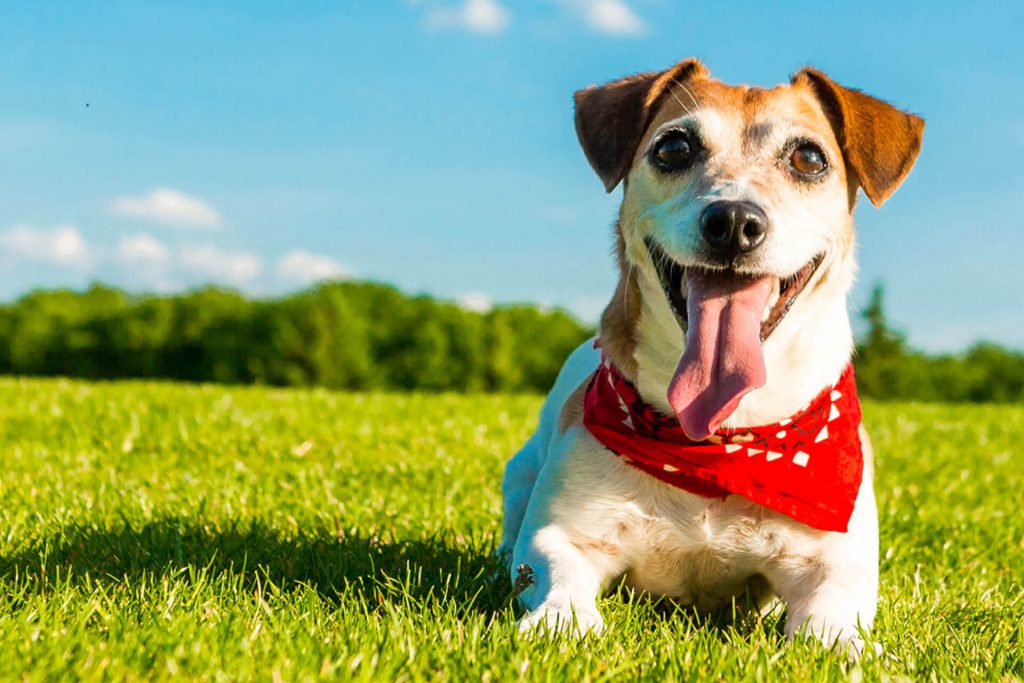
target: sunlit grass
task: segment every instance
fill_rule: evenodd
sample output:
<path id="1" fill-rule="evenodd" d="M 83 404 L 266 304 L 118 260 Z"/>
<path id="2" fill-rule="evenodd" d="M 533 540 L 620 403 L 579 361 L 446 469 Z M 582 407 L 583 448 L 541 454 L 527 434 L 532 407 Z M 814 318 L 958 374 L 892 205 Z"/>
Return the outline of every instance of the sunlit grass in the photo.
<path id="1" fill-rule="evenodd" d="M 491 555 L 500 523 L 500 475 L 504 460 L 530 434 L 539 397 L 365 395 L 134 383 L 95 385 L 75 382 L 1 380 L 0 396 L 0 677 L 33 679 L 379 679 L 541 679 L 826 680 L 854 675 L 949 679 L 1024 677 L 1024 467 L 1021 463 L 1024 407 L 866 405 L 866 417 L 878 454 L 878 487 L 882 532 L 882 595 L 876 635 L 885 652 L 854 665 L 814 644 L 786 644 L 775 619 L 705 617 L 620 592 L 601 601 L 608 628 L 602 641 L 518 640 L 508 581 L 495 579 Z"/>

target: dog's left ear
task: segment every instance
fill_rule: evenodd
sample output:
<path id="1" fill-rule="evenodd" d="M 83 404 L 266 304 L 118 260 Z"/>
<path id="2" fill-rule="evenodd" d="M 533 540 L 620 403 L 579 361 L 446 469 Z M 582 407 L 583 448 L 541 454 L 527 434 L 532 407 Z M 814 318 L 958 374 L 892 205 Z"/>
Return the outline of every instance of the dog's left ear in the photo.
<path id="1" fill-rule="evenodd" d="M 870 201 L 877 207 L 882 205 L 895 191 L 909 173 L 919 153 L 925 124 L 921 117 L 901 110 L 886 102 L 868 95 L 858 90 L 838 85 L 823 73 L 811 68 L 805 68 L 792 77 L 792 82 L 806 81 L 818 98 L 831 122 L 849 168 L 855 173 L 857 181 Z"/>
<path id="2" fill-rule="evenodd" d="M 663 96 L 673 84 L 682 86 L 687 80 L 709 76 L 706 67 L 696 59 L 687 59 L 662 72 L 651 72 L 629 77 L 600 86 L 591 86 L 575 93 L 575 122 L 578 138 L 588 160 L 604 184 L 607 191 L 611 192 L 628 173 L 634 154 L 647 127 L 655 114 Z"/>

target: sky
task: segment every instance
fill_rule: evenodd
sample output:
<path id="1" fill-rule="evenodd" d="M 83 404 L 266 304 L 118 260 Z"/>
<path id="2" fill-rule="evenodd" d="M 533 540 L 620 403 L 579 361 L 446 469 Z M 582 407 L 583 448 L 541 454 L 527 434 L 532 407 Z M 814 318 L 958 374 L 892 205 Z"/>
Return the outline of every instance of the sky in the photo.
<path id="1" fill-rule="evenodd" d="M 350 277 L 388 281 L 409 292 L 427 292 L 481 310 L 492 304 L 523 301 L 566 308 L 593 323 L 616 283 L 610 235 L 621 190 L 607 196 L 575 141 L 571 96 L 575 89 L 697 56 L 724 81 L 769 86 L 811 63 L 836 79 L 923 115 L 928 122 L 922 154 L 907 182 L 881 210 L 862 199 L 857 211 L 861 272 L 851 303 L 863 306 L 874 283 L 885 283 L 890 318 L 920 349 L 954 352 L 981 338 L 1024 349 L 1024 49 L 1018 32 L 1024 24 L 1024 3 L 865 2 L 857 3 L 678 2 L 671 0 L 345 0 L 338 2 L 103 2 L 6 3 L 0 21 L 0 301 L 39 287 L 85 287 L 98 280 L 137 292 L 172 292 L 212 282 L 262 297 L 293 291 L 321 278 Z"/>

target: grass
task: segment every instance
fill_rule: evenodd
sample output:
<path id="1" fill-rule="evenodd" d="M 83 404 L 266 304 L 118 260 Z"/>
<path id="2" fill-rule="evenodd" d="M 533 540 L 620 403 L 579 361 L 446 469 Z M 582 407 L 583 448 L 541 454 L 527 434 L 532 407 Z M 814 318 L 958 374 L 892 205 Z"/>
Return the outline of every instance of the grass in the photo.
<path id="1" fill-rule="evenodd" d="M 539 397 L 366 395 L 142 383 L 101 384 L 0 379 L 0 679 L 208 679 L 311 680 L 315 679 L 598 680 L 630 678 L 692 680 L 966 679 L 1018 680 L 1024 676 L 1024 467 L 1020 464 L 1024 407 L 866 405 L 866 418 L 878 452 L 882 571 L 880 615 L 875 633 L 885 652 L 854 665 L 812 643 L 785 644 L 777 620 L 709 618 L 619 591 L 600 603 L 609 626 L 604 640 L 523 641 L 515 637 L 515 612 L 506 580 L 494 580 L 491 556 L 500 522 L 500 475 L 504 459 L 529 435 L 540 401 Z"/>

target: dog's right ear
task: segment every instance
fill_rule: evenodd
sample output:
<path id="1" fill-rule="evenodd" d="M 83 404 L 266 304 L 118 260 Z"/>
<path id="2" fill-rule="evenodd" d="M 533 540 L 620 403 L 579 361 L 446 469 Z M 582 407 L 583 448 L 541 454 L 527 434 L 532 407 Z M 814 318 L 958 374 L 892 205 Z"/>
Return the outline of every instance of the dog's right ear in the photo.
<path id="1" fill-rule="evenodd" d="M 683 84 L 688 80 L 709 76 L 706 67 L 696 59 L 687 59 L 662 72 L 651 72 L 629 77 L 600 86 L 590 86 L 575 93 L 575 124 L 580 143 L 588 160 L 607 189 L 610 193 L 627 174 L 638 145 L 663 96 L 673 84 Z"/>

